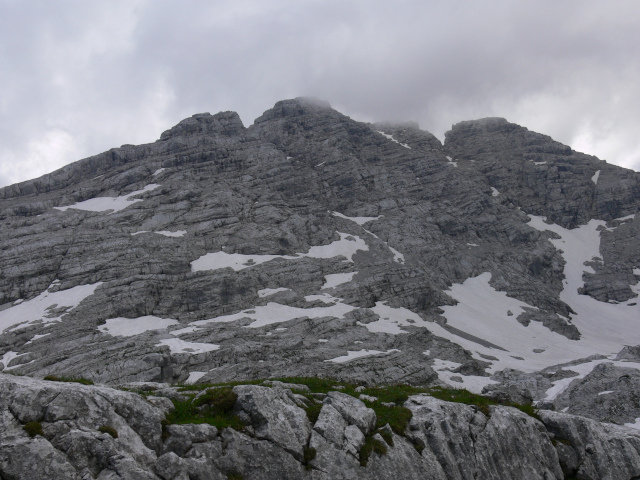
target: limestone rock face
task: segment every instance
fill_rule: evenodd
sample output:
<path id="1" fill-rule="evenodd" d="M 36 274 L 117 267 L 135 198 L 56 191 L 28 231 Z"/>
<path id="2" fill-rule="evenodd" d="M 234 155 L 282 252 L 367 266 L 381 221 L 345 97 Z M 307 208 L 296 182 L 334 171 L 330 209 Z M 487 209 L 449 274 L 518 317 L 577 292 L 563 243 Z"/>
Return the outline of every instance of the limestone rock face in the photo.
<path id="1" fill-rule="evenodd" d="M 532 401 L 622 424 L 640 419 L 640 405 L 623 392 L 624 414 L 608 415 L 595 406 L 600 399 L 596 388 L 580 388 L 580 402 L 561 393 L 575 380 L 592 381 L 591 371 L 604 359 L 618 368 L 640 368 L 635 349 L 640 343 L 640 218 L 640 174 L 574 151 L 548 137 L 498 118 L 460 122 L 446 135 L 444 144 L 414 123 L 359 123 L 315 99 L 302 98 L 280 101 L 246 128 L 236 113 L 196 114 L 161 134 L 156 143 L 123 146 L 77 162 L 42 177 L 0 189 L 0 371 L 42 378 L 47 375 L 88 378 L 105 384 L 215 382 L 317 375 L 367 385 L 403 382 L 424 385 L 454 385 L 521 401 Z M 36 413 L 29 405 L 49 400 L 47 390 L 12 407 L 22 420 Z M 267 417 L 255 442 L 278 440 Z M 322 432 L 296 424 L 296 431 L 322 444 Z M 55 422 L 66 410 L 52 406 L 48 415 Z M 332 445 L 344 444 L 344 430 L 327 441 Z M 366 435 L 367 424 L 345 419 Z"/>
<path id="2" fill-rule="evenodd" d="M 161 439 L 155 435 L 163 429 L 164 412 L 139 394 L 103 387 L 44 381 L 0 374 L 2 421 L 0 432 L 0 477 L 10 479 L 174 479 L 219 480 L 236 477 L 270 480 L 283 479 L 391 479 L 395 478 L 444 480 L 481 478 L 503 480 L 518 478 L 523 480 L 576 478 L 595 479 L 633 478 L 640 475 L 640 432 L 634 429 L 600 423 L 592 419 L 556 412 L 540 411 L 541 422 L 511 407 L 491 407 L 487 415 L 468 405 L 445 402 L 426 395 L 411 396 L 404 404 L 413 415 L 406 431 L 399 436 L 387 426 L 365 435 L 360 428 L 344 419 L 361 417 L 359 400 L 347 401 L 344 393 L 326 398 L 342 399 L 341 412 L 326 402 L 315 424 L 306 421 L 292 422 L 292 408 L 281 388 L 250 385 L 237 385 L 236 413 L 251 412 L 243 429 L 219 428 L 204 424 L 165 425 Z M 363 462 L 361 446 L 372 439 L 385 445 L 386 453 L 373 453 Z M 40 433 L 31 438 L 24 428 L 27 418 L 39 418 Z M 24 412 L 11 407 L 26 397 L 38 398 Z M 107 423 L 114 429 L 117 436 L 99 430 Z M 71 402 L 66 410 L 60 405 L 59 398 Z M 290 432 L 288 440 L 278 432 Z M 146 392 L 149 399 L 159 391 Z M 75 410 L 84 404 L 93 408 Z"/>
<path id="3" fill-rule="evenodd" d="M 256 425 L 255 432 L 257 438 L 270 440 L 289 452 L 299 460 L 303 460 L 303 447 L 308 441 L 311 431 L 311 426 L 307 418 L 306 412 L 301 408 L 290 398 L 291 392 L 287 390 L 245 385 L 234 387 L 234 391 L 238 396 L 237 405 L 239 410 L 248 416 L 249 421 L 252 425 Z"/>

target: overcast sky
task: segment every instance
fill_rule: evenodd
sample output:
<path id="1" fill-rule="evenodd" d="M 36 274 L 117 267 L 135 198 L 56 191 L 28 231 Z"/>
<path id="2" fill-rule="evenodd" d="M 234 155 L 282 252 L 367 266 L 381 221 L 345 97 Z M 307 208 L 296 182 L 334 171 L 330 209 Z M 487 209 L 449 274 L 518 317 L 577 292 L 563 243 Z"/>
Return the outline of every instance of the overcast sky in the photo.
<path id="1" fill-rule="evenodd" d="M 280 99 L 311 95 L 327 100 L 335 108 L 359 121 L 412 120 L 441 139 L 454 122 L 497 115 L 616 164 L 640 170 L 640 2 L 633 0 L 503 0 L 232 0 L 172 1 L 0 0 L 0 186 L 40 176 L 71 162 L 128 143 L 150 143 L 183 118 L 201 112 L 237 111 L 246 126 Z"/>

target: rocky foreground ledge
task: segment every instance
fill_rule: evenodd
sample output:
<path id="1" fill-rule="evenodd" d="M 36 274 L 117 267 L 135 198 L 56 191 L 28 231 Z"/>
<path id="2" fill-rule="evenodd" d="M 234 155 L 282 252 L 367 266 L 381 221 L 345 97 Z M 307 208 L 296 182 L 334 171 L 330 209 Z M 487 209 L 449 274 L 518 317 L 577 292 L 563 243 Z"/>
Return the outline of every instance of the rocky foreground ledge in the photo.
<path id="1" fill-rule="evenodd" d="M 640 478 L 640 431 L 553 411 L 539 411 L 536 418 L 512 407 L 498 405 L 476 406 L 445 401 L 424 393 L 409 396 L 403 403 L 384 402 L 350 389 L 313 392 L 308 386 L 269 381 L 262 385 L 246 385 L 190 391 L 163 384 L 129 384 L 140 393 L 113 388 L 0 374 L 0 479 L 161 479 L 165 480 L 274 479 L 606 479 L 618 480 Z M 380 415 L 388 415 L 389 423 L 382 426 Z"/>

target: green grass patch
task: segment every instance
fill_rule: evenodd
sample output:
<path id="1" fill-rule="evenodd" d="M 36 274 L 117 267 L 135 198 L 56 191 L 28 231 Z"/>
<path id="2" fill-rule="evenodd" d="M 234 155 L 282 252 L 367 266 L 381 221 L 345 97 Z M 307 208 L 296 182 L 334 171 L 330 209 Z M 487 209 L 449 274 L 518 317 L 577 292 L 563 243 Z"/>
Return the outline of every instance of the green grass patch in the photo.
<path id="1" fill-rule="evenodd" d="M 265 379 L 261 379 L 257 380 L 252 380 L 229 382 L 214 383 L 192 384 L 178 384 L 178 392 L 199 392 L 207 389 L 214 388 L 229 387 L 229 388 L 240 385 L 258 385 L 263 383 Z"/>
<path id="2" fill-rule="evenodd" d="M 44 436 L 43 430 L 40 422 L 32 421 L 27 423 L 23 426 L 23 428 L 31 438 L 35 437 L 37 435 Z"/>
<path id="3" fill-rule="evenodd" d="M 309 421 L 314 425 L 318 418 L 323 405 L 320 403 L 316 403 L 313 397 L 306 397 L 309 398 L 309 404 L 304 408 L 307 414 Z"/>
<path id="4" fill-rule="evenodd" d="M 370 457 L 373 452 L 377 453 L 379 455 L 383 455 L 387 453 L 387 445 L 383 442 L 376 439 L 371 435 L 366 437 L 365 442 L 361 448 L 359 453 L 360 463 L 361 466 L 366 466 Z"/>
<path id="5" fill-rule="evenodd" d="M 393 437 L 391 433 L 385 430 L 379 430 L 378 432 L 382 437 L 384 439 L 388 446 L 393 446 Z"/>
<path id="6" fill-rule="evenodd" d="M 312 468 L 310 462 L 315 458 L 317 453 L 316 449 L 312 448 L 305 448 L 303 452 L 303 465 L 305 466 L 306 470 L 311 470 Z"/>
<path id="7" fill-rule="evenodd" d="M 103 425 L 98 428 L 98 431 L 109 434 L 110 435 L 114 438 L 118 438 L 118 434 L 116 429 L 108 425 Z"/>
<path id="8" fill-rule="evenodd" d="M 434 387 L 428 390 L 428 394 L 436 398 L 443 400 L 457 403 L 461 403 L 476 407 L 480 411 L 487 416 L 490 416 L 490 406 L 495 405 L 499 405 L 513 407 L 534 418 L 540 420 L 535 407 L 530 404 L 522 404 L 510 402 L 499 402 L 491 398 L 472 393 L 465 389 L 448 389 L 440 387 Z"/>
<path id="9" fill-rule="evenodd" d="M 44 380 L 60 382 L 70 382 L 77 383 L 85 385 L 94 385 L 93 381 L 82 377 L 74 378 L 76 377 L 61 377 L 50 375 L 44 377 Z"/>
<path id="10" fill-rule="evenodd" d="M 167 417 L 168 424 L 193 424 L 208 423 L 220 429 L 230 427 L 241 431 L 245 426 L 241 421 L 233 412 L 234 406 L 238 396 L 228 387 L 224 388 L 211 388 L 203 395 L 197 398 L 191 397 L 185 400 L 173 400 L 174 409 Z"/>
<path id="11" fill-rule="evenodd" d="M 364 403 L 375 411 L 377 418 L 377 429 L 389 424 L 395 434 L 404 436 L 407 427 L 412 415 L 410 410 L 402 406 L 411 395 L 426 394 L 445 401 L 465 404 L 473 406 L 489 417 L 491 405 L 501 405 L 514 407 L 531 416 L 538 419 L 537 412 L 534 406 L 530 405 L 511 403 L 501 403 L 488 397 L 472 393 L 465 389 L 434 387 L 419 387 L 406 384 L 386 385 L 362 388 L 357 385 L 328 378 L 310 377 L 283 377 L 269 379 L 286 383 L 307 385 L 312 393 L 319 393 L 326 394 L 331 391 L 336 390 L 357 398 L 362 394 L 378 398 L 373 402 L 365 401 Z M 201 423 L 211 423 L 212 417 L 201 414 L 195 415 L 190 400 L 183 402 L 174 402 L 176 409 L 171 415 L 174 419 L 172 423 L 194 423 L 191 419 Z M 185 385 L 180 388 L 180 392 L 196 392 L 207 390 L 211 392 L 224 390 L 229 391 L 232 386 L 250 384 L 257 385 L 262 384 L 265 380 L 258 380 L 231 382 L 216 384 L 207 384 Z M 308 393 L 303 393 L 309 400 L 309 404 L 305 409 L 309 419 L 313 424 L 317 421 L 322 405 L 315 402 L 313 396 Z M 204 397 L 209 398 L 214 393 L 207 393 Z M 199 402 L 206 402 L 203 397 Z M 384 403 L 396 406 L 384 405 Z"/>
<path id="12" fill-rule="evenodd" d="M 377 428 L 384 427 L 387 423 L 395 433 L 404 437 L 408 424 L 412 417 L 412 413 L 408 408 L 396 406 L 392 407 L 386 406 L 379 402 L 364 402 L 375 411 L 377 420 L 376 425 Z"/>
<path id="13" fill-rule="evenodd" d="M 492 405 L 497 405 L 498 403 L 493 399 L 472 393 L 465 389 L 448 389 L 440 387 L 432 387 L 428 393 L 430 395 L 441 400 L 474 406 L 488 417 L 490 413 L 489 406 Z"/>

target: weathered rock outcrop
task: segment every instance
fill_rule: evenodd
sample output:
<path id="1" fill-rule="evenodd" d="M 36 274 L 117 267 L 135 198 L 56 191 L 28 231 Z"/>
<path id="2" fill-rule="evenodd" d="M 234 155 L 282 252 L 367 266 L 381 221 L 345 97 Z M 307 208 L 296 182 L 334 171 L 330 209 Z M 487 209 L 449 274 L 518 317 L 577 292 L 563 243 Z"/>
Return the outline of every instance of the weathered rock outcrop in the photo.
<path id="1" fill-rule="evenodd" d="M 0 406 L 2 413 L 0 428 L 0 476 L 4 479 L 175 479 L 216 480 L 240 476 L 246 479 L 389 479 L 393 478 L 446 480 L 461 479 L 562 479 L 569 474 L 581 479 L 631 479 L 640 474 L 640 432 L 627 428 L 606 425 L 581 417 L 554 412 L 540 412 L 541 422 L 511 407 L 492 407 L 488 416 L 470 406 L 446 402 L 424 395 L 411 396 L 405 404 L 413 416 L 405 434 L 399 435 L 386 428 L 386 433 L 393 441 L 388 445 L 379 432 L 372 438 L 386 445 L 386 454 L 372 453 L 365 466 L 361 465 L 361 447 L 375 425 L 375 413 L 359 400 L 339 392 L 329 392 L 317 421 L 311 426 L 304 409 L 296 404 L 294 392 L 286 388 L 243 385 L 233 388 L 238 396 L 235 411 L 248 422 L 243 431 L 202 424 L 169 425 L 161 426 L 166 411 L 154 405 L 156 398 L 106 387 L 44 381 L 0 374 Z M 26 422 L 38 422 L 42 431 L 31 438 L 24 428 Z M 301 453 L 314 448 L 314 454 L 304 457 Z"/>
<path id="2" fill-rule="evenodd" d="M 321 101 L 301 98 L 279 102 L 245 129 L 236 113 L 198 114 L 184 120 L 149 145 L 126 145 L 75 163 L 43 177 L 0 189 L 0 370 L 30 376 L 80 376 L 111 385 L 129 382 L 215 382 L 298 376 L 319 376 L 366 384 L 405 383 L 455 385 L 521 401 L 532 400 L 601 420 L 633 424 L 640 415 L 640 405 L 633 398 L 635 372 L 626 377 L 617 369 L 640 369 L 633 347 L 640 344 L 640 217 L 640 173 L 607 164 L 501 118 L 457 123 L 443 143 L 414 124 L 362 123 L 346 117 Z M 321 432 L 290 417 L 290 430 L 274 430 L 271 418 L 254 417 L 259 397 L 246 398 L 245 416 L 260 425 L 249 441 L 228 431 L 229 443 L 240 447 L 246 441 L 283 448 L 298 461 L 304 441 L 323 443 Z M 329 444 L 353 453 L 367 434 L 365 419 L 348 421 L 344 431 L 329 430 Z M 321 418 L 329 421 L 342 408 L 337 399 Z M 605 360 L 613 365 L 601 379 L 601 371 L 592 369 Z M 298 409 L 295 397 L 281 397 L 282 403 Z M 600 396 L 599 383 L 618 393 Z M 617 414 L 611 405 L 621 401 L 625 406 Z"/>

